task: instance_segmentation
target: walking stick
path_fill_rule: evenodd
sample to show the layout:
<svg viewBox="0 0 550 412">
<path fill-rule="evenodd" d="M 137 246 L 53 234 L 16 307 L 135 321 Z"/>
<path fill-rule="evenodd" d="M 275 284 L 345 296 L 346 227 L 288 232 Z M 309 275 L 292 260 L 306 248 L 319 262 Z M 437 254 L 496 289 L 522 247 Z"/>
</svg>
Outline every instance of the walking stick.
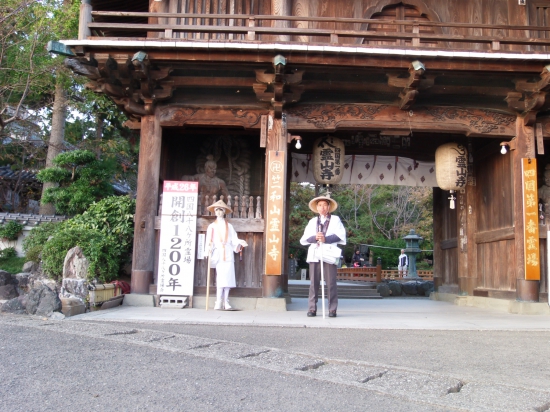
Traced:
<svg viewBox="0 0 550 412">
<path fill-rule="evenodd" d="M 319 243 L 320 253 L 320 258 L 321 278 L 322 299 L 322 311 L 323 319 L 325 319 L 325 302 L 324 283 L 324 271 L 323 266 L 324 268 L 323 256 L 322 251 L 323 251 L 322 247 L 323 243 L 321 242 Z"/>
<path fill-rule="evenodd" d="M 211 256 L 211 245 L 210 248 L 208 250 L 208 255 L 207 274 L 207 278 L 206 297 L 206 311 L 208 311 L 209 301 L 209 292 L 210 280 L 211 264 L 210 260 Z"/>
</svg>

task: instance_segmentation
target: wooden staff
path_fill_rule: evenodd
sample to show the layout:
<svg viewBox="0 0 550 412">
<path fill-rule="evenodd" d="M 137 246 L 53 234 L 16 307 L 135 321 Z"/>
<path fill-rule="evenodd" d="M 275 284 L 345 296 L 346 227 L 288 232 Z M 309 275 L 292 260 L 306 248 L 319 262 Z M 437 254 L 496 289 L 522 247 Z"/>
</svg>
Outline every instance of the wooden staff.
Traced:
<svg viewBox="0 0 550 412">
<path fill-rule="evenodd" d="M 323 319 L 325 319 L 325 303 L 324 282 L 324 272 L 323 251 L 322 247 L 323 243 L 319 241 L 320 255 L 321 278 L 321 282 L 322 298 L 322 311 Z"/>
<path fill-rule="evenodd" d="M 208 311 L 209 301 L 209 292 L 210 280 L 211 264 L 210 260 L 212 251 L 211 248 L 212 248 L 212 244 L 211 244 L 208 249 L 208 254 L 207 273 L 207 277 L 206 296 L 206 311 Z"/>
</svg>

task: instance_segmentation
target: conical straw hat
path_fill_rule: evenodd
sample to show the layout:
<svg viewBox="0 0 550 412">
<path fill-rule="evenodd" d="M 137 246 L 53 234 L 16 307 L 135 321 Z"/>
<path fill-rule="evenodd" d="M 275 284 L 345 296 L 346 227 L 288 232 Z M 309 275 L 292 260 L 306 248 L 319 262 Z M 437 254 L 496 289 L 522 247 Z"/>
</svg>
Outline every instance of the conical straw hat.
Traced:
<svg viewBox="0 0 550 412">
<path fill-rule="evenodd" d="M 221 208 L 225 209 L 225 213 L 227 214 L 232 213 L 232 211 L 226 204 L 223 200 L 218 200 L 218 201 L 211 205 L 206 208 L 212 213 L 214 213 L 216 208 Z"/>
</svg>

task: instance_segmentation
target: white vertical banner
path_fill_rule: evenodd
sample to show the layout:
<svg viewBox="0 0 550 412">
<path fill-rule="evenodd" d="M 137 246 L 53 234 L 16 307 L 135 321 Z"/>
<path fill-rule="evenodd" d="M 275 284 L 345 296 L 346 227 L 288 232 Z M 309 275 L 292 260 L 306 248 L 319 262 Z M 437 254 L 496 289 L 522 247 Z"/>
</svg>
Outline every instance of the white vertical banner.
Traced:
<svg viewBox="0 0 550 412">
<path fill-rule="evenodd" d="M 193 296 L 196 243 L 198 192 L 198 182 L 176 181 L 165 181 L 163 187 L 159 257 L 157 294 L 162 295 Z"/>
</svg>

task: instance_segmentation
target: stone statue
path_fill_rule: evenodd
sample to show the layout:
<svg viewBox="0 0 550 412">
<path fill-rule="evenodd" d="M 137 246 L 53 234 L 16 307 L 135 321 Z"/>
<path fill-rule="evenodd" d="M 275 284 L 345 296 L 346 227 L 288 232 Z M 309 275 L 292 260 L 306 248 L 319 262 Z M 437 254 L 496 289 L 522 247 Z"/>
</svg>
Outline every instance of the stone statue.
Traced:
<svg viewBox="0 0 550 412">
<path fill-rule="evenodd" d="M 544 177 L 544 184 L 538 190 L 538 196 L 543 207 L 543 211 L 538 213 L 544 216 L 544 220 L 539 223 L 550 224 L 550 164 L 545 166 Z"/>
<path fill-rule="evenodd" d="M 227 201 L 229 193 L 224 181 L 216 176 L 217 164 L 212 155 L 208 155 L 205 164 L 205 172 L 191 176 L 183 176 L 181 180 L 190 180 L 199 182 L 199 193 L 202 200 L 207 194 L 211 200 L 214 195 L 218 198 L 223 194 L 225 201 Z"/>
</svg>

